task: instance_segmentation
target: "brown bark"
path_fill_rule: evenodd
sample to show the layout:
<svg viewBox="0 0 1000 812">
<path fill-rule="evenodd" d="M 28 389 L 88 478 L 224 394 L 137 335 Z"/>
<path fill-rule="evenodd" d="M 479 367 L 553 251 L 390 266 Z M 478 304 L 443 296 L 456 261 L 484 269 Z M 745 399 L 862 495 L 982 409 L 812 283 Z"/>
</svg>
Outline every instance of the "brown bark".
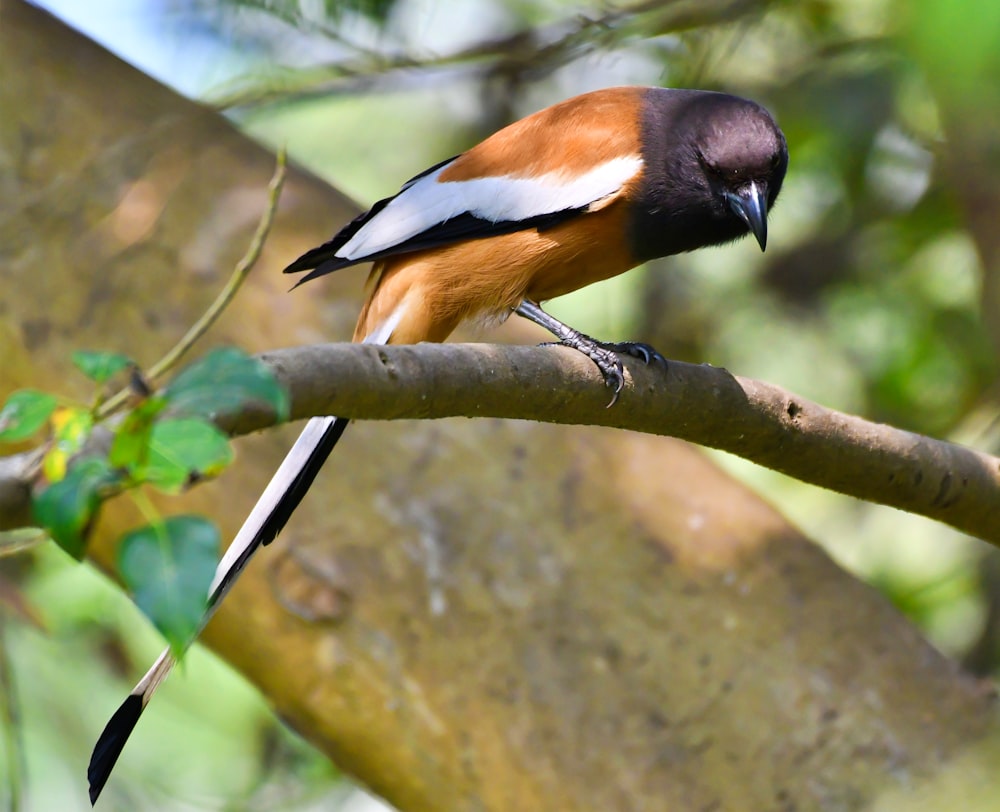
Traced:
<svg viewBox="0 0 1000 812">
<path fill-rule="evenodd" d="M 759 499 L 682 443 L 618 431 L 491 420 L 355 425 L 283 537 L 254 563 L 206 634 L 207 642 L 257 684 L 284 718 L 350 771 L 404 810 L 868 809 L 886 792 L 906 793 L 980 752 L 993 726 L 991 692 L 933 650 L 883 598 L 845 573 Z M 27 385 L 86 394 L 69 371 L 68 354 L 75 347 L 124 348 L 146 363 L 166 349 L 207 303 L 242 250 L 262 206 L 273 159 L 217 116 L 174 95 L 20 0 L 0 0 L 0 180 L 5 208 L 0 223 L 0 274 L 6 291 L 0 311 L 0 379 L 3 391 Z M 364 272 L 342 272 L 304 294 L 289 294 L 277 268 L 351 216 L 343 198 L 306 174 L 293 172 L 262 264 L 212 337 L 253 350 L 348 336 Z M 288 429 L 241 442 L 237 469 L 170 506 L 207 513 L 233 534 L 290 441 Z M 108 568 L 116 535 L 138 519 L 113 503 L 94 536 L 94 559 Z"/>
<path fill-rule="evenodd" d="M 668 365 L 631 362 L 618 407 L 608 408 L 609 391 L 595 366 L 580 353 L 566 349 L 474 344 L 375 347 L 342 343 L 269 351 L 260 356 L 290 392 L 292 419 L 331 413 L 354 419 L 390 420 L 462 416 L 520 418 L 553 423 L 614 427 L 678 438 L 734 453 L 802 480 L 857 497 L 933 518 L 1000 545 L 1000 460 L 993 456 L 825 408 L 768 383 L 734 376 L 725 369 L 670 361 Z M 21 526 L 30 501 L 25 482 L 27 463 L 0 459 L 0 529 Z M 217 423 L 232 434 L 243 434 L 274 425 L 274 415 L 250 407 L 238 414 L 217 414 Z M 108 434 L 98 437 L 101 453 L 107 453 Z"/>
</svg>

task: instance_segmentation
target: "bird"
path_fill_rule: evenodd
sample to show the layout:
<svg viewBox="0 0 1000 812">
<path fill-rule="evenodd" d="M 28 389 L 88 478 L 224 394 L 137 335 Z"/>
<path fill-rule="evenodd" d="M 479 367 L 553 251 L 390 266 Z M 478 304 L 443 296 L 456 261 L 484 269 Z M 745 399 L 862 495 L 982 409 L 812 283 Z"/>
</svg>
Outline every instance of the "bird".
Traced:
<svg viewBox="0 0 1000 812">
<path fill-rule="evenodd" d="M 463 153 L 428 168 L 339 230 L 332 239 L 291 262 L 285 273 L 306 273 L 294 287 L 349 266 L 372 262 L 353 341 L 380 345 L 443 341 L 465 321 L 501 322 L 515 313 L 544 327 L 562 344 L 581 351 L 596 364 L 616 400 L 625 382 L 621 354 L 650 361 L 661 357 L 645 343 L 597 341 L 544 312 L 540 303 L 625 272 L 652 259 L 726 243 L 752 234 L 763 252 L 767 243 L 767 217 L 780 192 L 789 161 L 786 139 L 771 113 L 754 101 L 720 92 L 633 86 L 601 89 L 567 99 L 510 124 Z M 301 501 L 350 421 L 329 415 L 311 418 L 218 564 L 201 627 L 206 624 L 256 551 L 274 540 Z M 169 650 L 164 652 L 109 721 L 94 749 L 88 772 L 91 802 L 95 803 L 141 713 L 175 661 Z"/>
</svg>

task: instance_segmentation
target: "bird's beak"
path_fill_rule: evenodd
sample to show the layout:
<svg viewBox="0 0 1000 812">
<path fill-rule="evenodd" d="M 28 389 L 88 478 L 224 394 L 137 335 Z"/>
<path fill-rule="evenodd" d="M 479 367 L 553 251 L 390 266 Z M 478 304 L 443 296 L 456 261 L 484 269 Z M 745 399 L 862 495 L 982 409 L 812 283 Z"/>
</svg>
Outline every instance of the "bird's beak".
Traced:
<svg viewBox="0 0 1000 812">
<path fill-rule="evenodd" d="M 732 210 L 745 223 L 758 242 L 762 251 L 766 249 L 767 235 L 767 184 L 762 181 L 754 181 L 734 192 L 726 192 L 725 196 Z"/>
</svg>

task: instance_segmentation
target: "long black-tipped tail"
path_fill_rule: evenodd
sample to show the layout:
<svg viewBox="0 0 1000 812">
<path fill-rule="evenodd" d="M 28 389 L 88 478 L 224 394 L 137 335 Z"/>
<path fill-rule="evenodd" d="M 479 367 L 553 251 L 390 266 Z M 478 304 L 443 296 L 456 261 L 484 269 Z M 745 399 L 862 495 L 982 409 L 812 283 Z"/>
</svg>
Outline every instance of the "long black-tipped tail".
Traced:
<svg viewBox="0 0 1000 812">
<path fill-rule="evenodd" d="M 102 732 L 94 749 L 88 769 L 89 794 L 92 805 L 96 802 L 119 756 L 155 689 L 168 675 L 175 661 L 168 649 L 164 651 L 111 718 Z"/>
<path fill-rule="evenodd" d="M 144 708 L 142 697 L 136 694 L 130 694 L 111 718 L 102 732 L 92 754 L 88 769 L 89 795 L 92 805 L 96 802 L 123 748 L 140 717 Z"/>
<path fill-rule="evenodd" d="M 223 599 L 250 559 L 260 547 L 271 543 L 283 528 L 307 492 L 349 423 L 349 419 L 336 417 L 310 418 L 305 428 L 279 467 L 218 565 L 209 596 L 209 613 Z"/>
<path fill-rule="evenodd" d="M 219 563 L 209 593 L 206 611 L 195 637 L 200 633 L 257 550 L 275 539 L 310 488 L 316 476 L 348 425 L 350 419 L 333 417 L 312 418 L 285 458 Z M 169 673 L 175 661 L 168 649 L 158 659 L 111 718 L 96 743 L 88 769 L 89 792 L 92 805 L 96 802 L 128 739 L 155 690 Z"/>
</svg>

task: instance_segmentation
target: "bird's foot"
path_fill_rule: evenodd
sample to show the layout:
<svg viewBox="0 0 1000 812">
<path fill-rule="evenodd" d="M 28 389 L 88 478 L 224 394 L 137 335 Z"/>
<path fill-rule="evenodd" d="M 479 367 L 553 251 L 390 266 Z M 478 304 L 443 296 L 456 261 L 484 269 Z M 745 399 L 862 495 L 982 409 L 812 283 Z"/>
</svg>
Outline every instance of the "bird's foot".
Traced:
<svg viewBox="0 0 1000 812">
<path fill-rule="evenodd" d="M 598 368 L 604 378 L 605 384 L 613 390 L 612 398 L 608 405 L 608 409 L 615 404 L 624 385 L 624 367 L 614 345 L 607 345 L 575 330 L 573 335 L 568 335 L 555 342 L 545 342 L 539 346 L 563 346 L 570 347 L 582 353 L 592 360 Z"/>
<path fill-rule="evenodd" d="M 567 336 L 557 341 L 549 341 L 539 346 L 546 347 L 556 346 L 570 347 L 584 354 L 597 365 L 606 384 L 614 390 L 608 408 L 614 406 L 625 384 L 625 369 L 619 356 L 626 355 L 632 358 L 637 358 L 645 364 L 653 363 L 667 365 L 667 360 L 653 346 L 637 341 L 600 341 L 585 334 L 574 331 L 575 335 Z"/>
<path fill-rule="evenodd" d="M 515 308 L 518 314 L 538 324 L 553 333 L 559 340 L 540 345 L 545 346 L 557 345 L 570 347 L 584 354 L 596 364 L 602 375 L 607 386 L 614 390 L 608 409 L 615 404 L 624 385 L 624 369 L 619 353 L 640 359 L 647 364 L 653 361 L 666 364 L 665 359 L 651 345 L 635 342 L 610 343 L 598 341 L 568 326 L 546 312 L 535 302 L 525 299 Z"/>
</svg>

